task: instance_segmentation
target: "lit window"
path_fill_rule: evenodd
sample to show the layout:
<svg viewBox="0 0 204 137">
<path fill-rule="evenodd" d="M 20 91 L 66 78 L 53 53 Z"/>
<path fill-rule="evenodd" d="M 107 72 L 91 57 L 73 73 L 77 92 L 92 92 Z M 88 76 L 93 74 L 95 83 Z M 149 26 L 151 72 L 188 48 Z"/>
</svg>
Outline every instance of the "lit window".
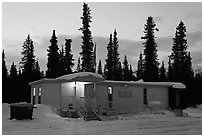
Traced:
<svg viewBox="0 0 204 137">
<path fill-rule="evenodd" d="M 34 87 L 33 90 L 33 96 L 35 96 L 35 92 L 36 92 Z"/>
<path fill-rule="evenodd" d="M 112 94 L 112 87 L 109 86 L 108 89 L 108 94 Z"/>
<path fill-rule="evenodd" d="M 38 87 L 38 104 L 41 104 L 41 87 Z"/>
<path fill-rule="evenodd" d="M 41 96 L 41 90 L 42 90 L 40 86 L 38 90 L 39 92 L 39 96 Z"/>
<path fill-rule="evenodd" d="M 33 88 L 33 97 L 32 101 L 33 99 L 33 104 L 35 104 L 35 91 L 36 93 L 35 88 Z"/>
</svg>

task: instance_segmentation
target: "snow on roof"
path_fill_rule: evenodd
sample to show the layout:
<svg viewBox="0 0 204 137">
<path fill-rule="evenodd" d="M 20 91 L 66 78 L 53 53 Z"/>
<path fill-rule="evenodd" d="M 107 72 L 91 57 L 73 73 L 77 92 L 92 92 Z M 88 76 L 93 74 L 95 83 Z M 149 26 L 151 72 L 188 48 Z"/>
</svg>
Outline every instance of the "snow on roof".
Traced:
<svg viewBox="0 0 204 137">
<path fill-rule="evenodd" d="M 53 83 L 68 82 L 76 81 L 83 82 L 95 82 L 104 81 L 104 77 L 103 79 L 102 75 L 96 73 L 86 72 L 78 72 L 80 73 L 75 73 L 66 75 L 56 78 L 45 78 L 35 81 L 29 83 L 29 85 L 34 85 L 44 83 Z"/>
<path fill-rule="evenodd" d="M 118 84 L 129 85 L 136 85 L 151 86 L 163 86 L 175 88 L 181 89 L 185 89 L 187 87 L 183 84 L 178 82 L 145 82 L 141 79 L 142 80 L 134 81 L 118 81 L 106 80 L 102 82 L 97 82 L 102 84 L 105 83 L 103 84 L 107 83 L 112 84 L 110 83 L 114 84 Z"/>
<path fill-rule="evenodd" d="M 29 83 L 29 85 L 34 85 L 44 83 L 59 83 L 60 81 L 54 78 L 45 78 L 35 81 Z"/>
<path fill-rule="evenodd" d="M 104 81 L 104 77 L 103 79 L 102 75 L 96 73 L 86 72 L 78 72 L 80 73 L 75 73 L 67 75 L 66 75 L 56 78 L 57 80 L 68 81 L 76 81 L 89 82 L 93 82 Z"/>
</svg>

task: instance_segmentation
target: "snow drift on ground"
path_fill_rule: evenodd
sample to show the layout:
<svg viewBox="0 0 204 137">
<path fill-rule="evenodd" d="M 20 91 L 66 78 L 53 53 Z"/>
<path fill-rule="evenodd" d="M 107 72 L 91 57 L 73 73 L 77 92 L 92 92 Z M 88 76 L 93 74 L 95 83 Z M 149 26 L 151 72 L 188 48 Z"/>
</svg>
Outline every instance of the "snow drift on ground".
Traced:
<svg viewBox="0 0 204 137">
<path fill-rule="evenodd" d="M 46 135 L 51 134 L 55 135 L 76 134 L 90 134 L 94 135 L 97 134 L 101 135 L 106 134 L 149 134 L 153 135 L 162 134 L 202 134 L 202 119 L 201 114 L 202 108 L 197 109 L 189 108 L 185 110 L 189 115 L 189 117 L 177 117 L 171 112 L 165 110 L 163 114 L 151 114 L 129 115 L 124 115 L 118 116 L 119 120 L 103 121 L 85 121 L 82 119 L 63 118 L 56 114 L 56 110 L 52 107 L 40 104 L 36 105 L 38 109 L 34 109 L 33 120 L 9 120 L 10 115 L 9 106 L 8 104 L 2 104 L 2 135 L 10 134 L 21 135 L 25 134 L 30 135 Z"/>
</svg>

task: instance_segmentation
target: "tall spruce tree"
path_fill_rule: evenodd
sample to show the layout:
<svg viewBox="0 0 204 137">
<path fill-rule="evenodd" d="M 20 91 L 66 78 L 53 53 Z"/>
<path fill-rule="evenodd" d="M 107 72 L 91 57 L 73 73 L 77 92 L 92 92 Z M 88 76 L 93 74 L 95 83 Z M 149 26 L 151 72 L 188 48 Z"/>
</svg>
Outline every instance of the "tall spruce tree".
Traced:
<svg viewBox="0 0 204 137">
<path fill-rule="evenodd" d="M 16 66 L 14 63 L 15 62 L 13 62 L 10 68 L 10 69 L 9 84 L 13 86 L 10 87 L 10 95 L 9 99 L 10 101 L 8 102 L 13 103 L 18 101 L 18 100 L 17 97 L 18 99 L 18 94 L 20 93 L 16 92 L 18 88 L 17 82 L 18 78 Z"/>
<path fill-rule="evenodd" d="M 22 74 L 23 78 L 27 83 L 32 81 L 37 80 L 34 78 L 35 64 L 36 59 L 35 61 L 34 49 L 34 45 L 32 39 L 31 40 L 30 36 L 29 34 L 22 47 L 22 49 L 23 51 L 21 53 L 23 57 L 21 58 L 21 62 L 20 62 L 22 70 Z"/>
<path fill-rule="evenodd" d="M 113 80 L 120 80 L 120 74 L 118 74 L 119 70 L 118 72 L 119 68 L 119 61 L 120 61 L 118 48 L 119 46 L 118 38 L 117 37 L 117 32 L 115 28 L 113 36 L 113 54 L 112 52 L 113 56 Z"/>
<path fill-rule="evenodd" d="M 60 69 L 59 67 L 60 70 L 59 71 L 60 75 L 65 75 L 66 74 L 65 71 L 65 55 L 64 46 L 62 45 L 61 49 L 59 51 L 59 61 Z"/>
<path fill-rule="evenodd" d="M 172 69 L 171 58 L 172 57 L 168 56 L 169 59 L 168 64 L 168 68 L 167 77 L 168 81 L 172 81 L 173 79 L 172 78 L 173 74 L 172 73 Z"/>
<path fill-rule="evenodd" d="M 143 72 L 144 74 L 144 62 L 142 52 L 140 52 L 139 60 L 138 60 L 137 73 L 136 71 L 137 76 L 137 80 L 143 79 L 143 74 L 144 76 Z"/>
<path fill-rule="evenodd" d="M 79 56 L 77 66 L 77 70 L 75 71 L 80 72 L 81 72 L 81 61 Z"/>
<path fill-rule="evenodd" d="M 96 59 L 96 44 L 95 42 L 94 49 L 94 60 L 93 58 L 94 70 L 96 71 L 97 64 Z"/>
<path fill-rule="evenodd" d="M 107 68 L 107 64 L 105 64 L 104 67 L 103 75 L 104 79 L 107 79 L 107 74 L 108 72 Z"/>
<path fill-rule="evenodd" d="M 102 67 L 101 60 L 99 60 L 99 63 L 97 73 L 102 75 Z"/>
<path fill-rule="evenodd" d="M 50 41 L 51 45 L 49 46 L 47 52 L 48 50 L 48 61 L 47 66 L 46 77 L 51 78 L 55 78 L 60 76 L 60 69 L 59 54 L 58 50 L 59 50 L 57 43 L 58 43 L 57 38 L 55 32 L 55 30 L 53 30 L 53 33 Z"/>
<path fill-rule="evenodd" d="M 22 97 L 21 100 L 22 101 L 30 102 L 30 96 L 31 92 L 29 84 L 29 82 L 34 81 L 39 79 L 40 78 L 36 77 L 36 61 L 34 53 L 34 45 L 32 39 L 31 40 L 30 35 L 28 35 L 28 36 L 24 43 L 23 44 L 22 49 L 22 53 L 21 51 L 22 56 L 20 64 L 22 69 L 22 74 L 21 83 L 20 81 L 22 87 L 23 87 L 21 91 L 23 93 L 20 93 Z"/>
<path fill-rule="evenodd" d="M 155 30 L 158 31 L 158 30 L 156 27 L 155 29 L 156 25 L 154 21 L 152 16 L 148 17 L 147 22 L 145 25 L 144 30 L 145 36 L 141 38 L 145 40 L 144 45 L 144 56 L 145 54 L 144 63 L 144 81 L 158 81 L 159 75 L 159 70 L 158 66 L 159 66 L 158 60 L 157 49 L 157 44 L 155 40 L 156 36 L 155 38 L 154 32 Z"/>
<path fill-rule="evenodd" d="M 192 69 L 190 53 L 188 52 L 187 51 L 187 41 L 185 37 L 186 37 L 186 27 L 182 21 L 181 20 L 179 24 L 176 28 L 175 38 L 173 38 L 173 44 L 171 56 L 172 64 L 172 71 L 173 75 L 172 80 L 176 82 L 182 82 L 185 84 L 187 84 L 192 77 L 193 74 Z"/>
<path fill-rule="evenodd" d="M 5 59 L 5 54 L 3 49 L 2 56 L 2 101 L 3 103 L 7 103 L 8 101 L 9 94 L 8 87 L 8 72 Z"/>
<path fill-rule="evenodd" d="M 159 81 L 163 82 L 166 81 L 166 70 L 164 66 L 164 61 L 162 61 L 162 65 L 159 70 L 160 71 L 159 80 Z"/>
<path fill-rule="evenodd" d="M 118 73 L 117 71 L 118 75 L 117 80 L 120 81 L 122 80 L 122 75 L 123 73 L 122 68 L 121 61 L 119 61 L 118 69 Z"/>
<path fill-rule="evenodd" d="M 71 51 L 71 44 L 72 40 L 70 39 L 65 39 L 66 43 L 65 44 L 65 51 L 64 62 L 65 70 L 65 74 L 71 74 L 72 73 L 72 69 L 74 65 L 73 61 L 74 61 L 72 52 Z"/>
<path fill-rule="evenodd" d="M 34 74 L 35 80 L 38 80 L 42 78 L 43 76 L 41 70 L 40 72 L 40 68 L 38 60 L 38 58 L 35 63 L 35 67 Z"/>
<path fill-rule="evenodd" d="M 92 22 L 91 19 L 92 18 L 91 15 L 90 11 L 91 11 L 88 5 L 89 4 L 84 3 L 83 6 L 83 14 L 81 18 L 82 20 L 82 27 L 78 30 L 82 31 L 82 46 L 81 44 L 82 51 L 80 52 L 81 58 L 82 64 L 81 62 L 82 71 L 89 72 L 95 72 L 94 59 L 94 53 L 93 49 L 94 43 L 93 45 L 92 38 L 90 28 L 90 23 Z"/>
<path fill-rule="evenodd" d="M 113 80 L 114 79 L 113 70 L 113 45 L 112 34 L 110 34 L 109 42 L 107 48 L 108 53 L 107 54 L 107 59 L 105 60 L 106 62 L 106 68 L 105 66 L 106 71 L 104 72 L 106 72 L 106 76 L 107 80 Z"/>
<path fill-rule="evenodd" d="M 129 69 L 129 79 L 131 82 L 134 78 L 133 71 L 132 70 L 132 66 L 130 64 Z"/>
<path fill-rule="evenodd" d="M 173 39 L 173 43 L 171 56 L 172 64 L 172 81 L 177 82 L 181 82 L 186 85 L 186 88 L 187 92 L 181 96 L 182 104 L 180 105 L 185 108 L 187 104 L 193 104 L 193 103 L 195 99 L 194 96 L 198 93 L 194 91 L 194 88 L 192 83 L 193 79 L 193 74 L 191 61 L 190 52 L 187 51 L 187 47 L 186 31 L 186 27 L 182 21 L 181 20 L 179 24 L 176 28 L 176 31 L 175 36 Z M 186 102 L 187 101 L 189 102 Z"/>
<path fill-rule="evenodd" d="M 130 79 L 130 78 L 129 75 L 130 77 L 129 72 L 129 64 L 127 58 L 127 56 L 125 55 L 123 63 L 123 80 L 125 81 L 129 81 Z"/>
</svg>

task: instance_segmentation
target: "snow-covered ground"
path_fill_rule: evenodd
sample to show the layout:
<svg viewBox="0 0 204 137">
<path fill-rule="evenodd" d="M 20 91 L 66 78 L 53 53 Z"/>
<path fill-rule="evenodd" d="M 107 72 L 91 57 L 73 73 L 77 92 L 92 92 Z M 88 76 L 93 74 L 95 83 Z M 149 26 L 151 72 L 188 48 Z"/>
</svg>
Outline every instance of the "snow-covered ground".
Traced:
<svg viewBox="0 0 204 137">
<path fill-rule="evenodd" d="M 165 111 L 165 115 L 161 114 L 148 114 L 125 116 L 119 116 L 119 120 L 105 121 L 85 121 L 82 119 L 77 119 L 63 118 L 57 115 L 54 108 L 44 105 L 37 105 L 37 109 L 34 109 L 33 120 L 9 120 L 10 114 L 10 109 L 8 104 L 2 104 L 2 134 L 5 135 L 7 134 L 12 135 L 12 134 L 19 135 L 25 134 L 28 135 L 46 135 L 51 134 L 55 135 L 72 134 L 91 134 L 96 135 L 96 134 L 100 135 L 107 134 L 105 135 L 116 134 L 130 134 L 128 135 L 137 134 L 149 134 L 153 135 L 162 134 L 188 134 L 192 135 L 193 134 L 202 134 L 202 109 L 201 104 L 198 109 L 189 108 L 185 110 L 185 113 L 188 113 L 189 117 L 177 117 L 172 113 L 168 111 Z"/>
</svg>

